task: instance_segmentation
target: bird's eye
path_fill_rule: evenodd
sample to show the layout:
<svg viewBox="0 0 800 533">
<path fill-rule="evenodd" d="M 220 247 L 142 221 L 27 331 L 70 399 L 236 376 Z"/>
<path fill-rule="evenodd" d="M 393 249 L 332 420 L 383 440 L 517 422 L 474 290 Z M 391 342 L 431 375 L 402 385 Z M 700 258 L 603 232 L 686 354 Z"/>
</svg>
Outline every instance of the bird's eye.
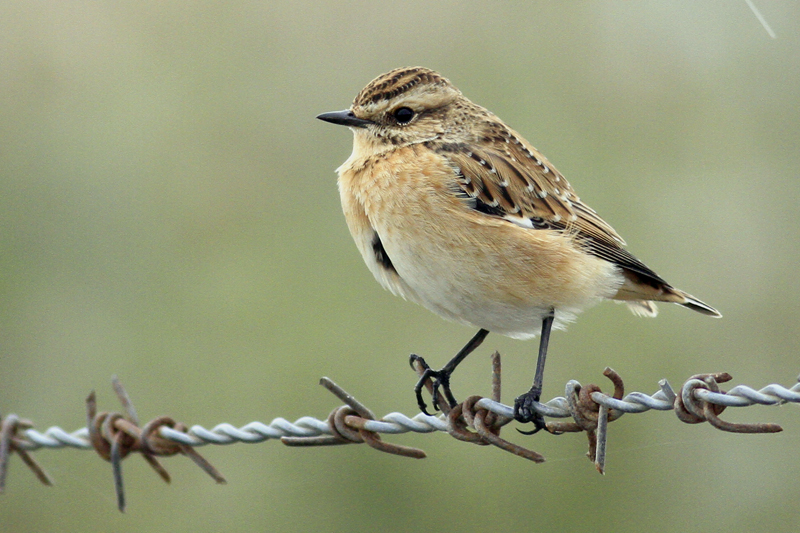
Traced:
<svg viewBox="0 0 800 533">
<path fill-rule="evenodd" d="M 414 114 L 413 110 L 407 107 L 401 107 L 393 112 L 393 115 L 399 124 L 407 124 L 413 118 Z"/>
</svg>

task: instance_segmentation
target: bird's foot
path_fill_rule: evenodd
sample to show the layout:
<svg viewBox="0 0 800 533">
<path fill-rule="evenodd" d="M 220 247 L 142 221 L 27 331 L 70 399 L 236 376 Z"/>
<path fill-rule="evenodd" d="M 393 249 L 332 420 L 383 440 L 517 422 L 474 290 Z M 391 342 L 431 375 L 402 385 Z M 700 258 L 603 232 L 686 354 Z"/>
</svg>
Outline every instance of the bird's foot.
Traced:
<svg viewBox="0 0 800 533">
<path fill-rule="evenodd" d="M 422 357 L 415 354 L 411 354 L 409 360 L 411 367 L 415 369 L 414 363 L 417 362 L 424 370 L 419 379 L 414 389 L 418 405 L 422 413 L 432 416 L 427 410 L 427 406 L 422 397 L 422 391 L 427 381 L 432 379 L 432 402 L 435 410 L 439 410 L 439 403 L 441 398 L 439 389 L 441 389 L 447 401 L 451 408 L 455 407 L 457 403 L 450 389 L 450 378 L 452 371 L 445 368 L 438 370 L 433 370 Z"/>
<path fill-rule="evenodd" d="M 521 423 L 534 423 L 534 429 L 530 431 L 523 431 L 518 429 L 519 432 L 526 435 L 532 435 L 543 429 L 548 430 L 543 416 L 534 408 L 535 404 L 539 403 L 541 395 L 541 391 L 535 388 L 531 388 L 528 392 L 517 397 L 514 403 L 514 419 Z"/>
</svg>

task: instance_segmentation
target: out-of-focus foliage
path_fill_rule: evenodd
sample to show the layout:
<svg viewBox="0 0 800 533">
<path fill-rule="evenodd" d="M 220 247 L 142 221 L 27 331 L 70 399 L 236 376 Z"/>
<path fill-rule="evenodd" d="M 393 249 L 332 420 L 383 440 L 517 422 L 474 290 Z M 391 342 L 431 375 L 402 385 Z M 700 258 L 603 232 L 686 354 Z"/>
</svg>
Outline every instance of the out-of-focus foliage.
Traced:
<svg viewBox="0 0 800 533">
<path fill-rule="evenodd" d="M 145 421 L 161 414 L 204 425 L 326 415 L 336 402 L 317 386 L 318 377 L 328 374 L 377 412 L 416 412 L 406 354 L 416 352 L 441 365 L 474 333 L 383 292 L 363 266 L 340 213 L 334 170 L 350 153 L 351 133 L 313 119 L 317 113 L 345 108 L 364 84 L 393 67 L 418 64 L 439 70 L 472 99 L 492 110 L 537 146 L 570 180 L 580 195 L 627 239 L 630 250 L 670 281 L 722 310 L 722 321 L 663 305 L 657 320 L 636 319 L 621 306 L 600 305 L 552 340 L 544 396 L 560 395 L 567 379 L 602 383 L 601 370 L 611 364 L 633 388 L 652 394 L 660 377 L 679 383 L 694 372 L 723 370 L 755 388 L 774 381 L 790 385 L 797 372 L 800 307 L 795 289 L 800 248 L 800 9 L 795 2 L 756 2 L 779 37 L 771 39 L 744 2 L 360 2 L 346 3 L 294 2 L 4 2 L 0 12 L 0 411 L 32 418 L 40 429 L 56 424 L 70 430 L 84 425 L 83 397 L 97 387 L 101 409 L 117 409 L 108 378 L 118 373 Z M 542 466 L 437 435 L 409 435 L 395 440 L 427 450 L 423 462 L 381 455 L 365 447 L 290 450 L 277 443 L 203 450 L 230 482 L 217 487 L 184 458 L 166 460 L 174 484 L 165 487 L 136 456 L 124 463 L 129 504 L 126 516 L 116 512 L 109 466 L 92 454 L 74 451 L 36 453 L 58 485 L 44 489 L 12 458 L 8 489 L 0 499 L 0 531 L 210 530 L 371 531 L 569 530 L 626 531 L 790 530 L 798 521 L 798 410 L 791 405 L 781 410 L 752 408 L 728 415 L 735 420 L 782 422 L 788 431 L 772 436 L 724 435 L 708 427 L 687 427 L 663 412 L 627 417 L 611 425 L 607 476 L 600 478 L 584 457 L 582 436 L 538 436 L 521 440 L 549 458 Z M 489 392 L 489 352 L 503 352 L 507 400 L 530 385 L 536 344 L 492 336 L 455 376 L 454 391 L 460 395 Z"/>
</svg>

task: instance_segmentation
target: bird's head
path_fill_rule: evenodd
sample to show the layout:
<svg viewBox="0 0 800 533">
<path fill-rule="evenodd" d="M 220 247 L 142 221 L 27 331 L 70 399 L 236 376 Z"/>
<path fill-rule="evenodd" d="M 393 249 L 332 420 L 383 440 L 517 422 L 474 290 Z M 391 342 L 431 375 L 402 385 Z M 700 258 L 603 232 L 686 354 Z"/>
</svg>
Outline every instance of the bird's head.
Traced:
<svg viewBox="0 0 800 533">
<path fill-rule="evenodd" d="M 346 110 L 321 114 L 317 118 L 331 123 L 348 126 L 354 131 L 356 144 L 363 143 L 364 147 L 371 146 L 373 150 L 383 151 L 396 147 L 449 137 L 455 139 L 471 130 L 469 121 L 474 120 L 476 110 L 482 110 L 463 96 L 448 80 L 432 70 L 421 67 L 395 69 L 376 78 L 358 93 L 350 108 Z"/>
</svg>

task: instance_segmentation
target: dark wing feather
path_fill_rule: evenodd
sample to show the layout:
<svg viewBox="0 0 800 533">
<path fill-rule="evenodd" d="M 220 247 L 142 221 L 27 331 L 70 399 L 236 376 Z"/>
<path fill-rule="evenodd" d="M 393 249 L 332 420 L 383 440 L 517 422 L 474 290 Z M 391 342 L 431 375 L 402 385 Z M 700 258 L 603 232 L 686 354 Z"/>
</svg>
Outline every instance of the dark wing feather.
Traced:
<svg viewBox="0 0 800 533">
<path fill-rule="evenodd" d="M 539 152 L 513 131 L 498 123 L 488 123 L 483 136 L 472 143 L 432 144 L 452 165 L 458 177 L 458 183 L 462 191 L 476 202 L 484 214 L 520 221 L 528 219 L 533 229 L 548 228 L 569 232 L 585 248 L 586 252 L 613 263 L 642 277 L 653 285 L 667 284 L 664 280 L 622 247 L 626 242 L 595 211 L 581 201 L 565 178 Z"/>
<path fill-rule="evenodd" d="M 638 259 L 626 250 L 620 247 L 613 247 L 599 243 L 590 239 L 584 239 L 579 234 L 576 239 L 584 245 L 585 250 L 589 253 L 619 266 L 638 275 L 639 279 L 647 282 L 651 285 L 657 288 L 669 284 Z"/>
</svg>

